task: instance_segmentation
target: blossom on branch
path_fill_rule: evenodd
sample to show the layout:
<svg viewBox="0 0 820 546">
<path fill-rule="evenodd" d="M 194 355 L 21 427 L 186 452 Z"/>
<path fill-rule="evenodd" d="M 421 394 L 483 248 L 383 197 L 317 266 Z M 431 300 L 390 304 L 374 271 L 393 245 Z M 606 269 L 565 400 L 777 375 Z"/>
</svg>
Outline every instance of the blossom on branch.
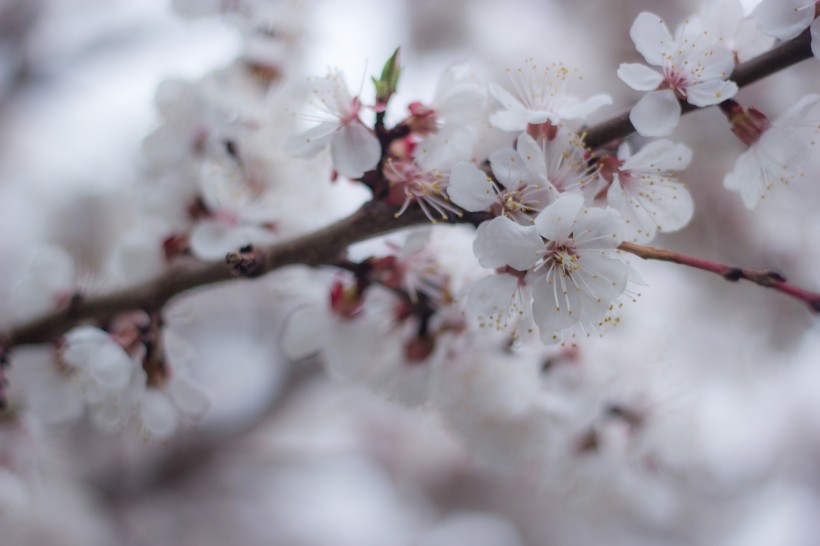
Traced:
<svg viewBox="0 0 820 546">
<path fill-rule="evenodd" d="M 693 203 L 691 195 L 685 186 L 675 179 L 674 172 L 684 170 L 691 161 L 692 153 L 688 147 L 664 139 L 652 142 L 633 155 L 626 144 L 619 148 L 617 158 L 607 158 L 612 170 L 604 169 L 601 174 L 610 184 L 606 193 L 607 203 L 624 217 L 625 238 L 635 242 L 648 242 L 659 232 L 672 232 L 680 229 L 688 223 L 693 214 Z"/>
<path fill-rule="evenodd" d="M 599 108 L 611 104 L 613 100 L 607 95 L 601 94 L 582 100 L 571 93 L 573 85 L 582 80 L 576 69 L 572 70 L 557 62 L 542 68 L 531 59 L 527 59 L 524 66 L 508 72 L 515 94 L 494 83 L 490 83 L 490 91 L 504 108 L 491 116 L 490 121 L 496 127 L 505 131 L 524 131 L 528 124 L 539 125 L 547 122 L 557 126 L 562 120 L 584 119 Z"/>
<path fill-rule="evenodd" d="M 800 177 L 811 159 L 811 151 L 820 127 L 820 109 L 813 108 L 820 102 L 820 95 L 812 94 L 804 97 L 772 122 L 761 112 L 754 108 L 744 108 L 733 101 L 725 108 L 732 124 L 732 130 L 749 148 L 737 160 L 733 169 L 724 179 L 724 185 L 728 190 L 739 192 L 746 209 L 753 209 L 766 192 L 779 182 L 787 184 L 796 177 Z"/>
<path fill-rule="evenodd" d="M 619 256 L 617 249 L 621 242 L 621 217 L 612 209 L 586 208 L 582 195 L 575 193 L 565 193 L 538 215 L 532 226 L 522 226 L 505 217 L 498 217 L 481 225 L 476 234 L 474 251 L 481 265 L 488 268 L 511 268 L 518 271 L 529 272 L 533 300 L 532 315 L 540 331 L 542 342 L 551 343 L 561 340 L 562 335 L 578 326 L 585 334 L 600 328 L 612 304 L 625 291 L 630 268 Z"/>
<path fill-rule="evenodd" d="M 788 40 L 797 36 L 807 28 L 811 28 L 811 48 L 815 57 L 820 59 L 820 21 L 817 17 L 818 0 L 763 0 L 753 12 L 753 16 L 760 32 L 782 40 Z"/>
<path fill-rule="evenodd" d="M 648 91 L 631 110 L 630 119 L 637 132 L 644 136 L 665 136 L 671 134 L 677 126 L 681 112 L 680 100 L 685 100 L 694 106 L 703 107 L 717 104 L 734 96 L 739 88 L 735 83 L 727 80 L 734 67 L 733 55 L 728 49 L 714 44 L 703 34 L 697 34 L 683 24 L 672 37 L 663 19 L 651 13 L 641 12 L 630 29 L 630 35 L 637 49 L 649 64 L 662 69 L 658 72 L 642 64 L 632 63 L 622 63 L 617 72 L 620 79 L 635 90 Z"/>
<path fill-rule="evenodd" d="M 328 73 L 327 78 L 310 80 L 313 86 L 312 104 L 320 112 L 316 117 L 308 118 L 319 123 L 316 127 L 289 138 L 285 144 L 285 152 L 298 157 L 313 157 L 326 147 L 330 146 L 334 168 L 339 174 L 351 178 L 358 178 L 377 165 L 381 156 L 381 149 L 378 139 L 362 122 L 359 117 L 362 106 L 359 96 L 351 97 L 343 75 L 339 71 Z"/>
</svg>

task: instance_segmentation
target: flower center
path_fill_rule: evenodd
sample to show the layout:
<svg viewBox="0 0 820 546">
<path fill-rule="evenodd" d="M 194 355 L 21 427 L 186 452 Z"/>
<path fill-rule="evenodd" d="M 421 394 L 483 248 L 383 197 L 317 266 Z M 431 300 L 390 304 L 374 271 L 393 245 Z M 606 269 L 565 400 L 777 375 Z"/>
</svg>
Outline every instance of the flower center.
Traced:
<svg viewBox="0 0 820 546">
<path fill-rule="evenodd" d="M 679 100 L 684 100 L 688 98 L 687 89 L 688 84 L 686 75 L 674 68 L 666 67 L 668 68 L 664 68 L 663 80 L 657 89 L 671 89 Z"/>
</svg>

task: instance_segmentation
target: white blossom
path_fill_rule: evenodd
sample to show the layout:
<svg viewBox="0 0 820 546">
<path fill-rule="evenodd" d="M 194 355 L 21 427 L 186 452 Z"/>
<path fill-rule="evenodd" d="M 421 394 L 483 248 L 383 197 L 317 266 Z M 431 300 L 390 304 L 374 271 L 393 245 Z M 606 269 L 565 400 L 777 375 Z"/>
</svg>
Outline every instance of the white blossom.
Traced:
<svg viewBox="0 0 820 546">
<path fill-rule="evenodd" d="M 528 124 L 542 124 L 547 122 L 557 126 L 562 120 L 584 119 L 603 106 L 609 105 L 613 102 L 608 95 L 599 94 L 582 101 L 572 93 L 572 87 L 582 79 L 576 70 L 571 70 L 562 64 L 556 63 L 542 67 L 531 59 L 527 59 L 523 67 L 508 72 L 515 94 L 494 83 L 489 84 L 491 92 L 504 108 L 491 116 L 490 121 L 494 126 L 506 131 L 521 131 L 526 129 Z"/>
<path fill-rule="evenodd" d="M 723 182 L 726 188 L 739 193 L 747 209 L 753 209 L 764 195 L 778 183 L 787 184 L 794 179 L 804 175 L 804 171 L 812 157 L 812 151 L 820 125 L 820 109 L 814 109 L 820 100 L 820 95 L 812 94 L 804 97 L 780 116 L 770 122 L 764 116 L 756 120 L 755 127 L 742 135 L 749 148 L 738 158 L 732 171 L 726 175 Z"/>
<path fill-rule="evenodd" d="M 284 146 L 286 152 L 299 157 L 313 157 L 329 145 L 334 167 L 339 174 L 351 178 L 358 178 L 376 166 L 381 156 L 381 148 L 378 140 L 359 118 L 362 105 L 358 97 L 351 97 L 342 74 L 338 71 L 329 73 L 326 78 L 312 80 L 313 105 L 321 113 L 313 120 L 320 122 L 316 127 L 288 139 Z"/>
<path fill-rule="evenodd" d="M 713 44 L 708 36 L 695 33 L 685 25 L 680 27 L 673 37 L 662 19 L 652 13 L 642 12 L 635 20 L 630 30 L 630 35 L 637 49 L 649 64 L 662 69 L 658 72 L 642 64 L 622 63 L 618 70 L 618 77 L 635 90 L 648 91 L 631 110 L 630 119 L 636 130 L 643 136 L 664 136 L 670 134 L 677 126 L 681 112 L 679 100 L 685 100 L 694 106 L 703 107 L 719 103 L 734 96 L 738 89 L 735 83 L 727 80 L 734 67 L 734 60 L 731 52 L 726 48 Z"/>
<path fill-rule="evenodd" d="M 628 146 L 624 145 L 619 149 L 618 158 L 619 165 L 607 192 L 607 203 L 624 217 L 625 235 L 634 242 L 649 242 L 658 231 L 671 232 L 680 229 L 688 223 L 693 213 L 692 197 L 686 187 L 675 179 L 673 172 L 685 170 L 691 160 L 692 152 L 688 147 L 665 140 L 657 140 L 645 146 L 634 155 L 630 155 Z"/>
<path fill-rule="evenodd" d="M 630 267 L 620 259 L 616 249 L 622 241 L 621 230 L 621 219 L 615 211 L 585 207 L 583 196 L 566 192 L 537 216 L 533 226 L 522 226 L 504 217 L 498 217 L 481 225 L 476 234 L 474 249 L 481 265 L 489 268 L 510 267 L 519 271 L 530 271 L 532 278 L 530 285 L 533 297 L 533 317 L 545 344 L 561 340 L 561 333 L 577 326 L 587 333 L 603 326 L 602 322 L 614 301 L 625 291 Z"/>
</svg>

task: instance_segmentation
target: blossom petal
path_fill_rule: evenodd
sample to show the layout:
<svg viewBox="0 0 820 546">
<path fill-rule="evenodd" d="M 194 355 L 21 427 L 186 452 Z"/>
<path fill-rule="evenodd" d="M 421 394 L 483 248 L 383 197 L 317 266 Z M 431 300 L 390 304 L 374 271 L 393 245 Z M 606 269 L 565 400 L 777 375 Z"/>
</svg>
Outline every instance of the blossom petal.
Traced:
<svg viewBox="0 0 820 546">
<path fill-rule="evenodd" d="M 543 210 L 535 219 L 535 226 L 541 236 L 550 241 L 567 241 L 575 226 L 576 220 L 584 205 L 583 195 L 573 193 L 564 193 L 555 201 Z"/>
<path fill-rule="evenodd" d="M 815 14 L 814 2 L 808 2 L 804 0 L 765 0 L 757 6 L 752 15 L 760 32 L 782 40 L 787 40 L 795 37 L 811 24 Z"/>
<path fill-rule="evenodd" d="M 732 81 L 713 79 L 691 85 L 687 89 L 687 101 L 695 106 L 702 107 L 714 105 L 732 97 L 737 93 L 738 89 L 737 85 Z"/>
<path fill-rule="evenodd" d="M 140 407 L 140 419 L 144 427 L 151 435 L 160 439 L 169 437 L 176 429 L 178 422 L 178 413 L 165 394 L 155 389 L 147 389 L 144 394 Z"/>
<path fill-rule="evenodd" d="M 502 105 L 506 109 L 494 113 L 490 117 L 491 124 L 504 131 L 516 131 L 523 130 L 527 127 L 528 113 L 527 108 L 509 92 L 495 83 L 490 83 L 490 90 L 493 95 Z"/>
<path fill-rule="evenodd" d="M 293 311 L 285 324 L 281 346 L 284 353 L 288 358 L 295 360 L 317 353 L 323 345 L 330 328 L 326 314 L 313 306 L 307 305 Z"/>
<path fill-rule="evenodd" d="M 561 286 L 560 272 L 551 277 L 537 276 L 533 282 L 533 318 L 540 331 L 541 338 L 544 343 L 554 343 L 559 340 L 554 334 L 573 325 L 580 316 L 581 294 L 575 287 Z M 566 284 L 566 278 L 563 279 Z"/>
<path fill-rule="evenodd" d="M 816 18 L 812 23 L 810 27 L 811 39 L 811 46 L 812 52 L 815 58 L 820 59 L 820 18 Z"/>
<path fill-rule="evenodd" d="M 578 100 L 572 101 L 566 101 L 562 108 L 556 108 L 555 115 L 550 116 L 550 120 L 553 124 L 557 124 L 563 119 L 583 119 L 602 107 L 607 106 L 612 104 L 612 99 L 609 95 L 599 94 L 591 97 L 583 101 Z"/>
<path fill-rule="evenodd" d="M 636 63 L 623 63 L 618 67 L 617 75 L 621 80 L 632 88 L 639 91 L 649 91 L 657 89 L 663 80 L 663 76 L 659 73 L 642 64 Z"/>
<path fill-rule="evenodd" d="M 666 136 L 672 133 L 677 126 L 681 112 L 681 108 L 673 91 L 667 90 L 649 92 L 640 99 L 630 113 L 630 120 L 638 133 L 643 136 Z"/>
<path fill-rule="evenodd" d="M 526 179 L 527 170 L 524 162 L 519 154 L 515 151 L 511 149 L 504 149 L 493 153 L 489 158 L 493 174 L 504 187 L 509 190 L 514 190 L 522 180 Z"/>
<path fill-rule="evenodd" d="M 416 162 L 426 171 L 449 171 L 458 161 L 468 161 L 472 154 L 474 139 L 473 133 L 467 127 L 456 125 L 447 125 L 437 132 L 429 136 L 417 145 L 415 153 Z"/>
<path fill-rule="evenodd" d="M 337 132 L 333 134 L 331 141 L 331 154 L 335 170 L 340 174 L 349 178 L 359 178 L 366 172 L 374 168 L 378 163 L 381 156 L 381 147 L 377 138 L 364 125 L 357 123 L 351 123 L 344 126 Z"/>
<path fill-rule="evenodd" d="M 523 226 L 505 217 L 497 217 L 492 220 L 482 223 L 476 231 L 476 236 L 473 246 L 474 253 L 483 267 L 493 269 L 508 266 L 520 271 L 524 271 L 535 265 L 538 257 L 537 252 L 545 247 L 534 226 Z"/>
<path fill-rule="evenodd" d="M 339 123 L 335 121 L 323 122 L 313 128 L 288 138 L 285 143 L 283 149 L 284 153 L 296 157 L 308 158 L 316 156 L 319 152 L 330 144 L 332 136 L 340 127 Z"/>
<path fill-rule="evenodd" d="M 638 169 L 648 171 L 682 171 L 688 166 L 692 158 L 692 150 L 685 145 L 665 139 L 651 141 L 638 152 L 624 160 L 621 170 Z"/>
<path fill-rule="evenodd" d="M 763 168 L 759 161 L 754 149 L 753 148 L 740 155 L 732 171 L 727 174 L 724 179 L 724 187 L 730 190 L 739 192 L 745 207 L 750 210 L 754 208 L 765 190 L 766 186 Z"/>
<path fill-rule="evenodd" d="M 493 183 L 486 173 L 469 163 L 462 162 L 455 165 L 451 171 L 450 180 L 447 192 L 452 202 L 471 213 L 485 210 L 490 207 L 495 200 L 496 195 L 493 187 Z"/>
<path fill-rule="evenodd" d="M 509 326 L 508 320 L 513 316 L 518 316 L 517 309 L 511 309 L 514 303 L 513 299 L 518 283 L 518 277 L 507 274 L 496 274 L 481 278 L 470 286 L 467 292 L 464 306 L 468 314 L 478 320 L 480 326 L 493 326 L 501 331 Z"/>
<path fill-rule="evenodd" d="M 663 19 L 650 12 L 642 12 L 637 16 L 630 29 L 630 35 L 638 52 L 644 57 L 649 64 L 657 66 L 664 66 L 664 53 L 674 49 L 675 43 Z"/>
</svg>

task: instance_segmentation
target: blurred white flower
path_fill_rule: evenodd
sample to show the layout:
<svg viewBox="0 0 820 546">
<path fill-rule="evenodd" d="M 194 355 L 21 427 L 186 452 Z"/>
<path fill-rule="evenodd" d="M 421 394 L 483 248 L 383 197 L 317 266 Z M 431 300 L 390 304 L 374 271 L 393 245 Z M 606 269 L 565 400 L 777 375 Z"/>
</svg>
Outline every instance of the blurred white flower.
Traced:
<svg viewBox="0 0 820 546">
<path fill-rule="evenodd" d="M 339 71 L 329 73 L 326 78 L 312 80 L 313 106 L 321 113 L 312 120 L 320 123 L 314 128 L 289 138 L 285 144 L 285 152 L 298 157 L 313 157 L 329 145 L 334 167 L 339 174 L 351 178 L 358 178 L 376 166 L 381 156 L 381 148 L 378 140 L 359 118 L 362 105 L 359 97 L 351 97 L 343 75 Z"/>
</svg>

